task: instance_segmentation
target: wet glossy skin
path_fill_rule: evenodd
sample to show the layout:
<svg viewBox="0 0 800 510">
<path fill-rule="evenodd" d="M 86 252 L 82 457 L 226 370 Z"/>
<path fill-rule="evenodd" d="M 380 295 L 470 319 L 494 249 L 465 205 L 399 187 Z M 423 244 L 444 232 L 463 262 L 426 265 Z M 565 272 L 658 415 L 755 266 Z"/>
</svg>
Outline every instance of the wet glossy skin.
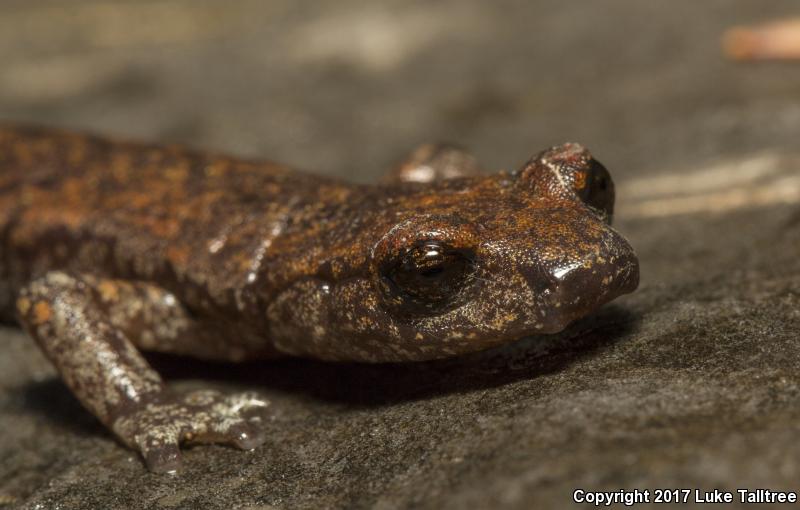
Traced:
<svg viewBox="0 0 800 510">
<path fill-rule="evenodd" d="M 457 148 L 424 145 L 376 186 L 360 186 L 300 173 L 275 164 L 250 162 L 173 147 L 125 143 L 58 131 L 0 128 L 0 225 L 3 235 L 0 263 L 0 307 L 15 316 L 40 345 L 78 398 L 128 445 L 141 451 L 151 469 L 167 472 L 178 467 L 178 441 L 228 442 L 247 449 L 262 441 L 260 415 L 265 403 L 254 395 L 227 397 L 210 392 L 173 396 L 139 354 L 138 348 L 232 361 L 288 354 L 331 360 L 410 361 L 447 357 L 486 348 L 531 334 L 555 332 L 621 294 L 634 290 L 638 282 L 638 262 L 629 244 L 609 226 L 614 200 L 613 185 L 605 169 L 577 144 L 566 144 L 541 153 L 515 172 L 481 176 L 473 158 Z"/>
</svg>

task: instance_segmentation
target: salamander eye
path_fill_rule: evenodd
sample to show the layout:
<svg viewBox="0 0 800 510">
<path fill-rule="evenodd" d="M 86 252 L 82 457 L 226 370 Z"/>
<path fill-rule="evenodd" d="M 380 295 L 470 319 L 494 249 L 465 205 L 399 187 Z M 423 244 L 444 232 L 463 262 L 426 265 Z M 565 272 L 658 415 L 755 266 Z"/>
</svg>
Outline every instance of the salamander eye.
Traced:
<svg viewBox="0 0 800 510">
<path fill-rule="evenodd" d="M 592 157 L 588 166 L 584 171 L 583 182 L 580 182 L 581 179 L 576 179 L 576 192 L 583 202 L 592 207 L 607 214 L 609 218 L 613 215 L 613 208 L 615 195 L 613 182 L 607 169 Z"/>
<path fill-rule="evenodd" d="M 432 311 L 439 310 L 455 299 L 466 283 L 470 281 L 473 270 L 472 256 L 466 251 L 453 249 L 438 241 L 423 241 L 405 251 L 383 268 L 381 280 L 390 300 L 396 304 L 410 305 L 417 311 Z"/>
<path fill-rule="evenodd" d="M 609 173 L 583 146 L 575 143 L 567 143 L 546 150 L 535 156 L 514 174 L 522 187 L 533 192 L 534 196 L 543 196 L 571 200 L 577 199 L 591 208 L 607 223 L 611 223 L 615 196 L 613 182 Z"/>
</svg>

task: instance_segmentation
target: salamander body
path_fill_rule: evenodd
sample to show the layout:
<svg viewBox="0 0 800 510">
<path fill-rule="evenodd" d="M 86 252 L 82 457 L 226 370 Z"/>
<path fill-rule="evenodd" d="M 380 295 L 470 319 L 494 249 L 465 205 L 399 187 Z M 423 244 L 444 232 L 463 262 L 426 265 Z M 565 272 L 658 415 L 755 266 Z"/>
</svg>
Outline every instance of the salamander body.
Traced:
<svg viewBox="0 0 800 510">
<path fill-rule="evenodd" d="M 180 465 L 179 442 L 214 441 L 251 449 L 263 440 L 261 413 L 266 403 L 255 394 L 225 395 L 210 391 L 174 395 L 140 354 L 140 349 L 237 362 L 285 355 L 368 362 L 429 360 L 485 349 L 532 334 L 554 333 L 614 298 L 637 288 L 639 263 L 629 243 L 610 226 L 615 192 L 609 173 L 579 144 L 566 144 L 543 151 L 515 171 L 482 175 L 472 156 L 445 145 L 423 145 L 376 185 L 356 185 L 295 171 L 278 164 L 240 160 L 181 147 L 124 142 L 76 133 L 24 127 L 0 127 L 0 314 L 16 318 L 41 347 L 79 400 L 127 445 L 141 452 L 152 471 L 172 471 Z"/>
</svg>

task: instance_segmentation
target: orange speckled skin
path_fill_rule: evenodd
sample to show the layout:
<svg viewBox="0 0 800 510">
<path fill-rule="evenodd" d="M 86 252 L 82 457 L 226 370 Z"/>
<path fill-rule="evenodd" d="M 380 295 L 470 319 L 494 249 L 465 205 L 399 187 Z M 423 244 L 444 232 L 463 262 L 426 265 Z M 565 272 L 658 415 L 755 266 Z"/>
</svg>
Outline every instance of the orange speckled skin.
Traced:
<svg viewBox="0 0 800 510">
<path fill-rule="evenodd" d="M 631 246 L 609 226 L 615 193 L 608 173 L 577 143 L 545 150 L 515 172 L 480 176 L 473 158 L 452 147 L 423 146 L 377 186 L 355 185 L 293 171 L 277 164 L 244 161 L 178 147 L 121 142 L 61 131 L 26 128 L 0 128 L 0 309 L 13 314 L 42 347 L 81 401 L 128 445 L 142 451 L 151 470 L 170 471 L 178 465 L 178 441 L 222 441 L 249 448 L 259 442 L 259 417 L 231 415 L 264 406 L 255 396 L 232 402 L 219 395 L 172 396 L 138 353 L 138 349 L 168 351 L 200 357 L 238 360 L 283 354 L 368 362 L 434 359 L 479 350 L 531 334 L 556 332 L 618 295 L 634 290 L 638 282 L 638 265 Z M 228 428 L 221 430 L 207 410 L 214 406 Z"/>
</svg>

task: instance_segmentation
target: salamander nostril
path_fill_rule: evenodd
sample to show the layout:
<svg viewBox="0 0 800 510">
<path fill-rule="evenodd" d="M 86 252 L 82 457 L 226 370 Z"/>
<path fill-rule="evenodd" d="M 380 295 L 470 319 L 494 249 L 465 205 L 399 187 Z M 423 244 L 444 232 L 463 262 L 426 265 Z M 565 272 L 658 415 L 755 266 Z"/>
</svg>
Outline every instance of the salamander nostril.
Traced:
<svg viewBox="0 0 800 510">
<path fill-rule="evenodd" d="M 552 271 L 538 264 L 521 270 L 521 274 L 525 276 L 528 286 L 534 295 L 542 297 L 552 296 L 558 292 L 559 286 L 559 280 Z"/>
</svg>

